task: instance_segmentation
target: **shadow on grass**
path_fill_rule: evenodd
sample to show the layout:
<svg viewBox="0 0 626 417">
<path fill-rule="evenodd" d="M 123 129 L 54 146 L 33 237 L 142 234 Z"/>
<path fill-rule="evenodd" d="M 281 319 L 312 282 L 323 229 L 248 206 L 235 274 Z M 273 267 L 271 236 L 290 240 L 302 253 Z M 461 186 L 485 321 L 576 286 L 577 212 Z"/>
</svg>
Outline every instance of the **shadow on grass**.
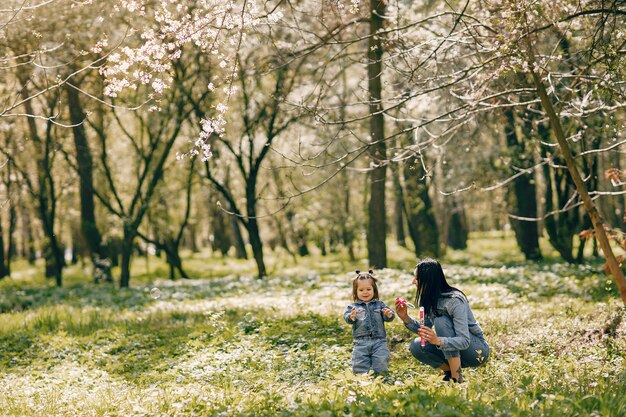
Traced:
<svg viewBox="0 0 626 417">
<path fill-rule="evenodd" d="M 40 348 L 36 336 L 22 332 L 0 336 L 0 368 L 8 369 L 28 366 L 39 356 Z"/>
<path fill-rule="evenodd" d="M 91 283 L 80 284 L 64 287 L 47 286 L 43 287 L 24 287 L 17 283 L 13 285 L 5 285 L 0 293 L 0 313 L 27 311 L 45 306 L 62 305 L 72 307 L 93 307 L 106 308 L 117 311 L 142 309 L 155 302 L 150 292 L 152 288 L 157 287 L 160 292 L 159 299 L 173 301 L 211 299 L 239 294 L 257 289 L 264 290 L 281 285 L 280 280 L 259 280 L 251 276 L 240 276 L 231 275 L 223 277 L 208 279 L 167 281 L 163 280 L 147 283 L 141 287 L 119 288 L 112 285 L 98 285 Z M 304 278 L 295 276 L 288 279 L 291 285 L 301 285 Z"/>
</svg>

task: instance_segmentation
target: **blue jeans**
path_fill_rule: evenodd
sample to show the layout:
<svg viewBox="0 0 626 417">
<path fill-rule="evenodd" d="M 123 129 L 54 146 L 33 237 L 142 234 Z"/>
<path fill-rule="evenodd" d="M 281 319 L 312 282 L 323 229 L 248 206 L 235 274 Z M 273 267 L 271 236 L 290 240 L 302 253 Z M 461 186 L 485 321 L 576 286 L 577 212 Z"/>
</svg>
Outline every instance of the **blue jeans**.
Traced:
<svg viewBox="0 0 626 417">
<path fill-rule="evenodd" d="M 352 359 L 353 372 L 356 374 L 368 373 L 371 368 L 375 374 L 388 372 L 388 366 L 390 358 L 390 353 L 387 346 L 387 340 L 384 338 L 375 338 L 363 337 L 354 339 Z"/>
<path fill-rule="evenodd" d="M 490 351 L 489 347 L 484 338 L 475 335 L 470 333 L 470 343 L 467 349 L 460 351 L 448 351 L 444 352 L 435 346 L 427 342 L 425 346 L 421 346 L 419 338 L 415 338 L 410 344 L 409 349 L 412 355 L 419 361 L 434 368 L 438 368 L 443 364 L 448 362 L 447 359 L 461 356 L 461 367 L 478 367 L 487 361 Z M 452 337 L 456 336 L 452 320 L 447 316 L 439 316 L 434 319 L 434 327 L 436 332 L 439 337 Z"/>
</svg>

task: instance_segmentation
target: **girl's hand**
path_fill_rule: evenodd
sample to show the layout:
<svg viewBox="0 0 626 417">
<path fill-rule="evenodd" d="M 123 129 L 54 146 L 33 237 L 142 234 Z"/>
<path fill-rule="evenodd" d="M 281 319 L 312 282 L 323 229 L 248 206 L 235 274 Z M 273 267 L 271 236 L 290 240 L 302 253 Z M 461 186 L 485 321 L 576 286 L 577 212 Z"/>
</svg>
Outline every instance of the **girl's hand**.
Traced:
<svg viewBox="0 0 626 417">
<path fill-rule="evenodd" d="M 424 325 L 423 325 L 419 328 L 418 333 L 422 338 L 428 342 L 433 345 L 439 346 L 441 344 L 441 340 L 437 335 L 434 329 L 432 329 Z"/>
<path fill-rule="evenodd" d="M 388 308 L 384 308 L 381 310 L 385 317 L 389 319 L 390 318 L 393 316 L 393 312 Z"/>
<path fill-rule="evenodd" d="M 398 316 L 402 321 L 406 323 L 409 321 L 409 317 L 407 312 L 408 308 L 406 303 L 403 299 L 397 298 L 395 301 L 395 309 Z"/>
<path fill-rule="evenodd" d="M 356 317 L 357 312 L 356 308 L 352 308 L 352 309 L 349 315 L 350 320 L 354 321 Z"/>
</svg>

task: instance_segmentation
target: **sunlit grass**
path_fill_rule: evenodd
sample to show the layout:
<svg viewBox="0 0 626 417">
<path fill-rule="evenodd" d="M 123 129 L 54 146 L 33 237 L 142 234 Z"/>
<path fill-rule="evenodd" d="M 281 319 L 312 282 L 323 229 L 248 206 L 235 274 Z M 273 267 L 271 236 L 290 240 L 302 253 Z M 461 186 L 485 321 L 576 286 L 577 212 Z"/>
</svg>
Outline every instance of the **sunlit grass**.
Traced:
<svg viewBox="0 0 626 417">
<path fill-rule="evenodd" d="M 206 254 L 187 254 L 185 265 L 194 279 L 170 281 L 166 264 L 157 258 L 135 259 L 131 288 L 121 290 L 112 285 L 95 285 L 79 264 L 68 268 L 65 287 L 57 288 L 42 276 L 40 265 L 21 264 L 12 278 L 0 281 L 0 415 L 5 416 L 276 416 L 409 416 L 617 416 L 626 414 L 625 331 L 623 306 L 609 277 L 602 274 L 598 262 L 576 267 L 550 259 L 540 264 L 526 263 L 518 256 L 511 237 L 476 236 L 464 252 L 449 251 L 443 263 L 450 281 L 465 291 L 493 349 L 488 365 L 466 371 L 467 382 L 459 387 L 443 384 L 438 373 L 415 362 L 406 348 L 412 336 L 397 320 L 387 326 L 392 354 L 388 379 L 359 378 L 350 372 L 351 336 L 341 316 L 350 296 L 349 284 L 354 270 L 368 268 L 363 255 L 351 262 L 344 254 L 293 259 L 269 252 L 268 261 L 269 278 L 257 280 L 253 261 L 212 258 Z M 413 297 L 409 274 L 416 261 L 409 249 L 392 246 L 392 268 L 379 271 L 381 298 L 390 305 L 396 296 Z M 151 298 L 150 288 L 159 287 L 160 298 Z"/>
</svg>

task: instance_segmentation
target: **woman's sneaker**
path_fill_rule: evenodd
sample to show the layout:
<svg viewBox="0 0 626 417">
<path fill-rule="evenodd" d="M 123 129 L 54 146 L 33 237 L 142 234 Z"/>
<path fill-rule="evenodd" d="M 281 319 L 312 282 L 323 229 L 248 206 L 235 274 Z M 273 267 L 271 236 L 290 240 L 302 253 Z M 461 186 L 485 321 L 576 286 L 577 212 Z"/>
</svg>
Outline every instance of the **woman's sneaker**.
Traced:
<svg viewBox="0 0 626 417">
<path fill-rule="evenodd" d="M 458 377 L 459 378 L 456 378 L 450 377 L 450 381 L 451 380 L 455 383 L 463 383 L 464 381 L 464 379 L 461 371 L 459 368 Z"/>
<path fill-rule="evenodd" d="M 460 369 L 458 373 L 458 378 L 453 378 L 451 375 L 451 371 L 444 371 L 444 374 L 443 381 L 448 382 L 448 381 L 452 381 L 455 383 L 462 383 L 464 380 Z"/>
</svg>

